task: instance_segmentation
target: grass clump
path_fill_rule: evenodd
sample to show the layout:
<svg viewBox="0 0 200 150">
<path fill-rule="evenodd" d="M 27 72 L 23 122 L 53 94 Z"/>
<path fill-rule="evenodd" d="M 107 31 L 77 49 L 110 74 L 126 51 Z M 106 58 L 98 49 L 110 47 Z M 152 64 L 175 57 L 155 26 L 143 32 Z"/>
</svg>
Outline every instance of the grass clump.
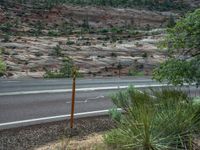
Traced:
<svg viewBox="0 0 200 150">
<path fill-rule="evenodd" d="M 194 145 L 192 142 L 195 135 L 200 133 L 200 105 L 193 105 L 193 102 L 183 92 L 166 89 L 159 91 L 151 91 L 151 95 L 146 92 L 140 92 L 132 87 L 128 87 L 130 88 L 126 91 L 122 91 L 116 94 L 112 98 L 113 102 L 117 107 L 121 107 L 125 112 L 120 118 L 115 119 L 118 128 L 112 130 L 105 135 L 104 139 L 107 144 L 117 149 L 146 150 L 175 150 L 192 149 Z M 116 114 L 116 111 L 113 112 Z"/>
</svg>

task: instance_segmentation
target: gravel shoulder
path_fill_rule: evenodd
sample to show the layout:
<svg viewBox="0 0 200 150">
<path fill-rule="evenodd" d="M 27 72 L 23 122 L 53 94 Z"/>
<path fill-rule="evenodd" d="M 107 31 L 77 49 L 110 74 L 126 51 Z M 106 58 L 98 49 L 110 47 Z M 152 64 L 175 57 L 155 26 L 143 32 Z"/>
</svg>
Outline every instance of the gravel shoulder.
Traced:
<svg viewBox="0 0 200 150">
<path fill-rule="evenodd" d="M 62 142 L 63 137 L 66 137 L 71 139 L 73 137 L 83 138 L 88 135 L 93 133 L 97 133 L 101 132 L 106 131 L 114 127 L 114 124 L 108 116 L 102 116 L 100 117 L 94 117 L 78 119 L 75 122 L 75 128 L 72 130 L 69 129 L 69 120 L 66 120 L 62 121 L 43 124 L 31 126 L 29 126 L 21 128 L 17 128 L 6 130 L 4 130 L 0 131 L 0 150 L 31 150 L 36 149 L 45 145 L 48 143 L 57 141 L 61 140 Z"/>
</svg>

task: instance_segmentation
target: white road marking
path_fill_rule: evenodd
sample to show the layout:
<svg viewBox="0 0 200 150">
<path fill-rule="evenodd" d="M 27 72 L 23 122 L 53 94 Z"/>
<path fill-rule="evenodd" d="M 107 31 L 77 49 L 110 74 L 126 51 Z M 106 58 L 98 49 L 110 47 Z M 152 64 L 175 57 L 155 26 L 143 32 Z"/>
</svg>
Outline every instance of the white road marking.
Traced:
<svg viewBox="0 0 200 150">
<path fill-rule="evenodd" d="M 4 96 L 19 95 L 23 95 L 36 94 L 53 93 L 59 93 L 70 92 L 73 90 L 71 89 L 58 89 L 54 90 L 48 90 L 32 91 L 26 91 L 10 92 L 0 93 L 0 96 Z M 77 92 L 95 91 L 102 90 L 110 90 L 125 89 L 129 87 L 130 86 L 111 86 L 109 87 L 98 87 L 84 88 L 76 89 Z M 170 86 L 167 84 L 151 84 L 147 85 L 134 85 L 135 88 L 139 88 L 152 87 L 157 87 Z"/>
<path fill-rule="evenodd" d="M 14 81 L 10 80 L 7 80 L 3 81 L 0 82 L 4 83 L 17 83 L 21 81 L 17 81 L 13 80 Z"/>
<path fill-rule="evenodd" d="M 98 96 L 94 98 L 89 98 L 84 101 L 87 102 L 89 101 L 87 100 L 93 100 L 101 98 L 104 98 L 106 96 L 101 95 L 99 96 Z"/>
<path fill-rule="evenodd" d="M 86 103 L 88 101 L 75 101 L 75 103 Z M 65 102 L 68 104 L 72 103 L 69 101 L 70 102 Z"/>
<path fill-rule="evenodd" d="M 94 98 L 90 98 L 86 99 L 83 101 L 75 101 L 75 103 L 87 103 L 89 99 L 90 100 L 93 100 L 101 98 L 102 98 L 106 97 L 102 95 L 103 96 L 98 96 Z M 72 102 L 67 102 L 65 103 L 70 104 Z"/>
<path fill-rule="evenodd" d="M 14 125 L 22 124 L 27 123 L 36 122 L 49 120 L 58 119 L 65 119 L 70 117 L 70 114 L 66 114 L 68 115 L 64 115 L 54 116 L 48 117 L 38 118 L 25 120 L 10 122 L 2 123 L 0 124 L 0 128 L 5 128 L 3 127 L 9 128 L 9 126 Z M 74 116 L 77 117 L 85 116 L 89 115 L 102 114 L 106 114 L 110 111 L 108 110 L 100 110 L 96 111 L 84 112 L 79 113 L 75 113 Z M 116 110 L 121 111 L 123 110 L 119 108 Z"/>
</svg>

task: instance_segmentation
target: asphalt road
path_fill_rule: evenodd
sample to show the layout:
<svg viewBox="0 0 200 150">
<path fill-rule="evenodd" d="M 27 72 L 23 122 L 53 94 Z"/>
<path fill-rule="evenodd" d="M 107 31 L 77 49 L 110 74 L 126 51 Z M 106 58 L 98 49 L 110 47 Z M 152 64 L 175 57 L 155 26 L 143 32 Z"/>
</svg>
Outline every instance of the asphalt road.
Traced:
<svg viewBox="0 0 200 150">
<path fill-rule="evenodd" d="M 12 92 L 23 91 L 33 91 L 46 90 L 65 89 L 71 89 L 72 83 L 73 82 L 69 79 L 56 79 L 44 80 L 37 79 L 33 80 L 0 80 L 0 93 Z M 116 85 L 122 85 L 120 86 L 131 84 L 148 84 L 157 83 L 154 81 L 150 79 L 152 78 L 148 77 L 145 78 L 134 78 L 136 79 L 130 78 L 115 78 L 95 79 L 77 79 L 77 88 L 99 87 L 111 86 Z"/>
<path fill-rule="evenodd" d="M 0 129 L 15 127 L 46 122 L 65 119 L 67 114 L 68 118 L 71 110 L 71 80 L 60 79 L 58 80 L 0 80 Z M 77 80 L 77 88 L 75 108 L 75 113 L 79 116 L 78 114 L 85 115 L 97 115 L 102 113 L 108 110 L 113 107 L 110 97 L 111 93 L 113 93 L 117 91 L 119 87 L 124 88 L 130 84 L 138 86 L 142 90 L 146 89 L 147 86 L 159 86 L 159 83 L 153 81 L 149 78 L 136 78 L 138 79 L 125 78 L 121 79 L 117 78 L 108 78 L 106 79 L 92 79 L 94 80 L 86 79 L 85 80 L 81 79 Z M 199 94 L 194 87 L 190 88 L 190 92 L 194 94 Z M 189 89 L 184 89 L 187 91 Z"/>
</svg>

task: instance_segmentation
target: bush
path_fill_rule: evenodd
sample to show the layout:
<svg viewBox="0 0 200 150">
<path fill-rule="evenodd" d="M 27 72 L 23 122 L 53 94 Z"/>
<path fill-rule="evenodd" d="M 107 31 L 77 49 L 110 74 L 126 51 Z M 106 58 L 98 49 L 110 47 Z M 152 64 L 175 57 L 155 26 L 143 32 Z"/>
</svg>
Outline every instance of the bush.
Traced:
<svg viewBox="0 0 200 150">
<path fill-rule="evenodd" d="M 53 48 L 53 52 L 51 54 L 52 56 L 63 57 L 64 55 L 62 52 L 62 47 L 61 49 L 60 45 L 55 45 L 57 46 Z"/>
<path fill-rule="evenodd" d="M 49 32 L 48 30 L 48 36 L 59 36 L 61 34 L 57 31 L 50 30 Z"/>
<path fill-rule="evenodd" d="M 192 142 L 194 135 L 200 133 L 200 105 L 193 105 L 192 101 L 183 92 L 166 89 L 154 91 L 151 91 L 151 95 L 146 92 L 140 92 L 131 87 L 126 91 L 122 91 L 116 94 L 112 98 L 113 102 L 117 107 L 121 107 L 125 111 L 120 120 L 121 121 L 115 120 L 117 124 L 117 128 L 112 130 L 106 134 L 104 138 L 106 143 L 116 149 L 126 149 L 141 150 L 139 149 L 148 150 L 157 150 L 188 149 L 192 149 Z"/>
<path fill-rule="evenodd" d="M 63 64 L 61 68 L 60 69 L 60 70 L 55 71 L 51 71 L 47 70 L 44 76 L 44 78 L 71 78 L 72 76 L 74 64 L 72 59 L 68 58 L 64 58 L 66 59 L 63 59 Z M 77 69 L 77 77 L 82 77 L 82 76 L 78 71 Z"/>
<path fill-rule="evenodd" d="M 128 74 L 128 76 L 144 76 L 144 72 L 142 71 L 138 71 L 133 69 L 129 69 Z"/>
<path fill-rule="evenodd" d="M 4 62 L 2 61 L 1 56 L 1 51 L 0 54 L 0 77 L 4 75 L 6 71 L 6 66 Z"/>
<path fill-rule="evenodd" d="M 13 25 L 9 22 L 5 23 L 0 25 L 0 30 L 6 33 L 10 33 L 13 26 L 11 26 Z"/>
<path fill-rule="evenodd" d="M 66 45 L 74 45 L 75 43 L 75 42 L 68 39 L 68 42 L 67 40 Z"/>
</svg>

